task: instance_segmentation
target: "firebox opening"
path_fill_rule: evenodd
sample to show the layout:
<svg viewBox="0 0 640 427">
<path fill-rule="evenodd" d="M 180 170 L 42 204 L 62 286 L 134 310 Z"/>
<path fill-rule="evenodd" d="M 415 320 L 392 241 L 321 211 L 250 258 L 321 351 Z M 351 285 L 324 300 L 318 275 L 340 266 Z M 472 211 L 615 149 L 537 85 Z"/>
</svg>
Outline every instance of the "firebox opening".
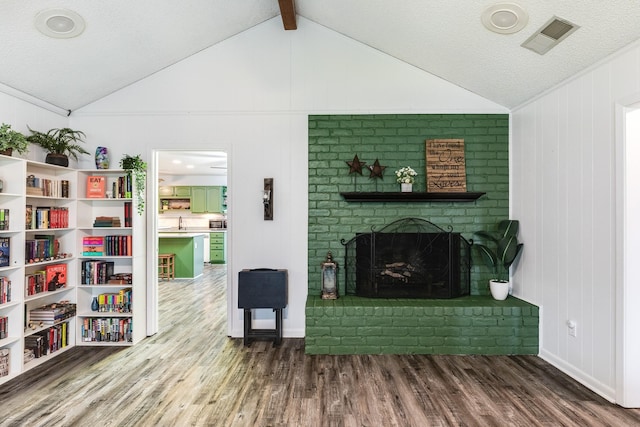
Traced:
<svg viewBox="0 0 640 427">
<path fill-rule="evenodd" d="M 395 222 L 379 231 L 373 230 L 369 233 L 360 233 L 346 243 L 345 261 L 346 289 L 347 293 L 365 297 L 386 298 L 453 298 L 469 294 L 470 256 L 469 244 L 460 234 L 444 230 L 425 220 L 413 218 L 407 218 Z"/>
</svg>

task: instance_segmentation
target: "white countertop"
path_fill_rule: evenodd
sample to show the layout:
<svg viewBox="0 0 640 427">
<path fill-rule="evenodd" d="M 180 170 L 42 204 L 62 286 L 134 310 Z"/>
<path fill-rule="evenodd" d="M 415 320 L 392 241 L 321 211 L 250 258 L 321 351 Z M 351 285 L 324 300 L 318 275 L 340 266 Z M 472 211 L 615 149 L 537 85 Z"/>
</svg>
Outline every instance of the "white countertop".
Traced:
<svg viewBox="0 0 640 427">
<path fill-rule="evenodd" d="M 168 233 L 198 233 L 203 234 L 201 233 L 222 232 L 226 232 L 228 229 L 215 229 L 191 227 L 187 227 L 186 229 L 170 228 L 165 228 L 159 227 L 157 231 L 159 234 Z"/>
<path fill-rule="evenodd" d="M 159 232 L 158 235 L 159 238 L 191 238 L 199 236 L 203 236 L 209 232 L 190 232 L 182 231 L 180 232 Z"/>
</svg>

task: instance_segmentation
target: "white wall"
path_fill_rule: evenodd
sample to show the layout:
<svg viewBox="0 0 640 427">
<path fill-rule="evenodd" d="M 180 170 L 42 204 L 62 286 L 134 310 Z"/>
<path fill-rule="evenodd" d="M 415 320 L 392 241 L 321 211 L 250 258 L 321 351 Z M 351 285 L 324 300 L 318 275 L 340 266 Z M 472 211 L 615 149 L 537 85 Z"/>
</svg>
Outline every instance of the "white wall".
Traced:
<svg viewBox="0 0 640 427">
<path fill-rule="evenodd" d="M 289 307 L 285 313 L 284 336 L 304 336 L 307 287 L 307 174 L 308 114 L 339 113 L 507 113 L 505 108 L 302 18 L 298 19 L 298 31 L 284 31 L 279 16 L 201 52 L 76 112 L 71 117 L 71 126 L 86 132 L 92 145 L 107 145 L 115 159 L 125 152 L 151 159 L 154 149 L 206 149 L 227 151 L 229 156 L 229 246 L 230 254 L 229 276 L 232 281 L 232 336 L 242 336 L 241 312 L 237 309 L 236 283 L 238 271 L 245 268 L 271 267 L 289 269 Z M 263 221 L 260 191 L 265 177 L 274 177 L 274 221 Z"/>
<path fill-rule="evenodd" d="M 23 100 L 24 99 L 31 100 L 32 98 L 0 84 L 0 123 L 6 123 L 11 125 L 12 129 L 21 132 L 27 136 L 30 135 L 28 127 L 32 129 L 45 132 L 52 128 L 58 128 L 68 126 L 68 117 L 48 110 L 39 105 L 49 106 L 44 102 L 32 99 L 40 105 Z M 20 155 L 14 151 L 13 156 L 43 162 L 46 154 L 43 150 L 36 146 L 30 144 L 28 153 Z M 51 110 L 60 110 L 50 105 Z"/>
<path fill-rule="evenodd" d="M 512 217 L 521 220 L 521 238 L 526 246 L 515 277 L 514 294 L 542 307 L 540 356 L 609 399 L 615 401 L 616 307 L 616 194 L 615 105 L 617 100 L 640 91 L 640 47 L 636 44 L 512 112 L 511 183 Z M 577 337 L 569 337 L 567 319 L 577 322 Z"/>
</svg>

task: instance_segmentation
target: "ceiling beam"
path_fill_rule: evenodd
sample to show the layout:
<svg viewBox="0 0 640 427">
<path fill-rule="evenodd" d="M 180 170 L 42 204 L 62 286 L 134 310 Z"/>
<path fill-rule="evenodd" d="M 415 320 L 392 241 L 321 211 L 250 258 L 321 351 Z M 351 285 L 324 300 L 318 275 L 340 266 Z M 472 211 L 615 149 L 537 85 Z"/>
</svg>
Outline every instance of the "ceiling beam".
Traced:
<svg viewBox="0 0 640 427">
<path fill-rule="evenodd" d="M 295 5 L 295 0 L 278 0 L 281 14 L 284 27 L 285 30 L 297 30 L 296 18 Z"/>
</svg>

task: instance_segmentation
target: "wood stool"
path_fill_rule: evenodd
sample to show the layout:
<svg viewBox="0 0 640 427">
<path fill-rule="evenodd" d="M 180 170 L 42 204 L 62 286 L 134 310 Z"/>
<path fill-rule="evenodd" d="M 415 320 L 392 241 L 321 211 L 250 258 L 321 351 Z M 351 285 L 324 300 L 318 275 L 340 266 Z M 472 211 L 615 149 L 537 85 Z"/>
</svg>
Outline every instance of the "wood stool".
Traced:
<svg viewBox="0 0 640 427">
<path fill-rule="evenodd" d="M 159 254 L 158 259 L 158 269 L 159 267 L 158 278 L 163 279 L 171 280 L 175 278 L 175 254 L 171 253 L 172 254 Z"/>
</svg>

